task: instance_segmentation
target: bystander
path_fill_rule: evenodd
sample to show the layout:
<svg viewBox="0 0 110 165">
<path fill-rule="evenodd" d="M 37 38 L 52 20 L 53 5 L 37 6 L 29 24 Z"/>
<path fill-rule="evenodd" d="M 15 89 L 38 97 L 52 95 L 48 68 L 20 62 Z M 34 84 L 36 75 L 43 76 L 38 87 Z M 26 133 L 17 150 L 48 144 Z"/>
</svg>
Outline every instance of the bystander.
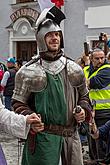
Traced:
<svg viewBox="0 0 110 165">
<path fill-rule="evenodd" d="M 1 85 L 3 89 L 3 93 L 5 106 L 7 109 L 11 110 L 11 100 L 13 93 L 14 87 L 15 75 L 16 73 L 15 60 L 14 58 L 8 58 L 7 60 L 7 64 L 8 70 L 5 72 L 1 81 Z"/>
<path fill-rule="evenodd" d="M 99 127 L 104 124 L 105 124 L 106 121 L 110 120 L 110 64 L 106 61 L 106 57 L 104 51 L 98 48 L 95 48 L 91 54 L 90 61 L 90 65 L 85 67 L 84 69 L 85 77 L 86 75 L 87 84 L 89 91 L 89 96 L 91 100 L 93 103 L 93 107 L 95 111 L 95 120 L 97 127 Z M 91 139 L 90 148 L 90 155 L 91 159 L 95 159 L 102 158 L 105 156 L 106 149 L 105 145 L 106 146 L 105 142 L 100 139 L 99 138 L 97 145 L 95 141 Z"/>
</svg>

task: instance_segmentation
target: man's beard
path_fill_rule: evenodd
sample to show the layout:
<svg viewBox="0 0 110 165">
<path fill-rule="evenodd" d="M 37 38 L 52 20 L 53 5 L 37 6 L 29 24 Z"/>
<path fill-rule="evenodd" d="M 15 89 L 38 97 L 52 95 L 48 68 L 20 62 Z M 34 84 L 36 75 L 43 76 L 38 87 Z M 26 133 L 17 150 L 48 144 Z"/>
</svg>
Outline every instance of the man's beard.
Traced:
<svg viewBox="0 0 110 165">
<path fill-rule="evenodd" d="M 62 55 L 62 50 L 60 50 L 56 52 L 55 51 L 51 51 L 45 52 L 40 53 L 41 58 L 48 61 L 55 61 L 61 57 Z"/>
</svg>

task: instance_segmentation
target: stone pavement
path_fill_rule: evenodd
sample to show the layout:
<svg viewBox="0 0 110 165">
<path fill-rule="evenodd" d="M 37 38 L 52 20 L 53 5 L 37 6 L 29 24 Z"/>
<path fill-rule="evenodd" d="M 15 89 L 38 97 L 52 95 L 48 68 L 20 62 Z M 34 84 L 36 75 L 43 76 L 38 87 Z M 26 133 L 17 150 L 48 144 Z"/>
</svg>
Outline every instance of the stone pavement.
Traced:
<svg viewBox="0 0 110 165">
<path fill-rule="evenodd" d="M 22 144 L 20 148 L 20 145 L 18 149 L 18 139 L 14 137 L 9 135 L 6 133 L 2 131 L 0 131 L 0 143 L 4 152 L 7 162 L 7 165 L 20 165 L 21 163 L 20 164 L 21 160 L 21 156 L 20 153 L 22 152 Z M 21 152 L 20 151 L 21 148 Z M 19 160 L 18 158 L 19 156 Z"/>
</svg>

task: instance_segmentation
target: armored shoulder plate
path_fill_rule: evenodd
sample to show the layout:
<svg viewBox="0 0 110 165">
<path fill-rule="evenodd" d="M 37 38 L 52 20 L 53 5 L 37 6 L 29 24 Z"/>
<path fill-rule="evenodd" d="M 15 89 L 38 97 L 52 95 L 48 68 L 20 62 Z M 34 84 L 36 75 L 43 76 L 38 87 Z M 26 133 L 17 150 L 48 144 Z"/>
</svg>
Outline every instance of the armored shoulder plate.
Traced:
<svg viewBox="0 0 110 165">
<path fill-rule="evenodd" d="M 72 86 L 80 87 L 84 82 L 85 84 L 85 78 L 82 68 L 77 64 L 73 61 L 68 59 L 67 62 L 67 69 L 69 80 Z"/>
<path fill-rule="evenodd" d="M 36 63 L 32 64 L 28 66 L 25 65 L 22 67 L 20 69 L 17 73 L 15 79 L 15 87 L 14 91 L 13 98 L 19 100 L 17 101 L 26 102 L 31 92 L 37 92 L 42 90 L 46 87 L 47 83 L 46 74 L 41 65 L 38 64 L 40 63 Z"/>
</svg>

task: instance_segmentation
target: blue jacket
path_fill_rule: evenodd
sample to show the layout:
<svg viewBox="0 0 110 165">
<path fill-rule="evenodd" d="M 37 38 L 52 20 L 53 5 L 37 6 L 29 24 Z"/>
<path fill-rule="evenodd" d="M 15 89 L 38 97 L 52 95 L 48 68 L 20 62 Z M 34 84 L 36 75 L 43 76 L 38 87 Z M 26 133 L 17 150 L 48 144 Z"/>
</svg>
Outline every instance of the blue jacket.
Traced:
<svg viewBox="0 0 110 165">
<path fill-rule="evenodd" d="M 109 121 L 105 123 L 105 124 L 100 127 L 99 128 L 99 138 L 100 138 L 106 141 L 107 139 L 107 153 L 109 153 L 110 151 L 110 119 Z"/>
<path fill-rule="evenodd" d="M 101 70 L 100 70 L 97 75 L 91 78 L 90 81 L 90 89 L 101 89 L 105 87 L 110 84 L 110 68 L 105 68 Z M 95 71 L 92 64 L 90 64 L 90 69 L 89 76 Z M 106 60 L 104 64 L 107 64 Z"/>
</svg>

